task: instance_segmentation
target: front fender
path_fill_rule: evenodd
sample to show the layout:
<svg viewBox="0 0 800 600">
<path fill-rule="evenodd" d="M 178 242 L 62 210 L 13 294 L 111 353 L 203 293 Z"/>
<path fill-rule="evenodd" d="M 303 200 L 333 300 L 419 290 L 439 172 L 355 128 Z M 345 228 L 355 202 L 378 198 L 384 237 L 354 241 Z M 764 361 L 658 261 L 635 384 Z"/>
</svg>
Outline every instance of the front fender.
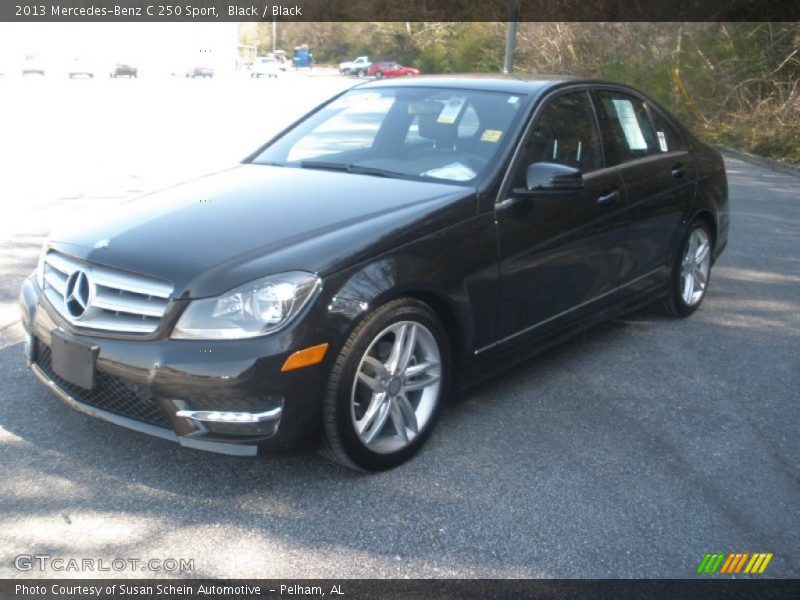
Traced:
<svg viewBox="0 0 800 600">
<path fill-rule="evenodd" d="M 395 251 L 365 262 L 331 278 L 328 289 L 330 296 L 328 309 L 331 314 L 348 321 L 348 329 L 352 330 L 369 311 L 389 301 L 402 297 L 412 297 L 427 302 L 444 323 L 456 345 L 454 354 L 468 362 L 474 348 L 487 343 L 493 338 L 497 295 L 497 248 L 493 218 L 488 214 L 478 215 L 455 226 L 411 243 Z"/>
</svg>

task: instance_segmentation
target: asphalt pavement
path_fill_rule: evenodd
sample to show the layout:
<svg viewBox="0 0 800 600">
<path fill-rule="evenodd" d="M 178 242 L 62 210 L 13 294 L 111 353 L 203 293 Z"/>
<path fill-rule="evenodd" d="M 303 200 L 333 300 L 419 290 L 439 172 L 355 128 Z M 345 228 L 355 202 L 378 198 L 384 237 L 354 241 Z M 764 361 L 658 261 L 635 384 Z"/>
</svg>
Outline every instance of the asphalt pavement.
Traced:
<svg viewBox="0 0 800 600">
<path fill-rule="evenodd" d="M 67 558 L 193 559 L 195 568 L 170 575 L 206 577 L 691 577 L 706 552 L 774 552 L 765 576 L 800 577 L 800 199 L 800 179 L 728 158 L 732 220 L 729 247 L 713 269 L 709 291 L 702 308 L 689 319 L 673 320 L 645 310 L 602 325 L 452 400 L 431 440 L 414 460 L 390 472 L 366 476 L 345 470 L 309 452 L 246 460 L 194 451 L 83 416 L 62 405 L 23 367 L 20 325 L 14 321 L 19 282 L 33 269 L 41 242 L 52 227 L 119 204 L 135 194 L 236 159 L 317 100 L 356 81 L 294 74 L 278 82 L 223 81 L 105 82 L 13 83 L 4 97 L 18 116 L 11 134 L 0 138 L 0 157 L 14 165 L 0 185 L 0 441 L 0 577 L 109 576 L 98 572 L 18 571 L 12 562 L 21 553 Z M 135 569 L 119 575 L 146 577 L 152 573 Z"/>
</svg>

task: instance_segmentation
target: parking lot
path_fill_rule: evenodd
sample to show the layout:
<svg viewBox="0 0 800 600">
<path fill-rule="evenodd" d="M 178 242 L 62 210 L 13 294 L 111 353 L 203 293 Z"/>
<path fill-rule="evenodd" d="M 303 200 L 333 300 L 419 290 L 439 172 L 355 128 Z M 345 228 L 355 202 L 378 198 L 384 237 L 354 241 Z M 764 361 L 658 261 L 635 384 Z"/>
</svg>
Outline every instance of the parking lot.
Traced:
<svg viewBox="0 0 800 600">
<path fill-rule="evenodd" d="M 194 571 L 167 575 L 207 577 L 691 577 L 705 552 L 774 552 L 766 576 L 800 578 L 800 405 L 797 392 L 800 376 L 800 179 L 728 158 L 733 223 L 728 248 L 712 272 L 711 287 L 702 308 L 690 319 L 675 321 L 645 310 L 596 328 L 452 400 L 434 436 L 414 460 L 393 471 L 375 475 L 355 474 L 308 452 L 247 460 L 193 451 L 86 417 L 63 406 L 23 366 L 16 297 L 20 282 L 33 269 L 41 243 L 52 229 L 113 209 L 135 195 L 232 164 L 321 99 L 358 81 L 324 73 L 289 72 L 279 79 L 0 80 L 3 122 L 0 140 L 0 379 L 0 576 L 93 576 L 93 572 L 18 571 L 12 564 L 16 555 L 37 553 L 68 558 L 193 558 Z M 139 570 L 120 575 L 151 576 Z"/>
</svg>

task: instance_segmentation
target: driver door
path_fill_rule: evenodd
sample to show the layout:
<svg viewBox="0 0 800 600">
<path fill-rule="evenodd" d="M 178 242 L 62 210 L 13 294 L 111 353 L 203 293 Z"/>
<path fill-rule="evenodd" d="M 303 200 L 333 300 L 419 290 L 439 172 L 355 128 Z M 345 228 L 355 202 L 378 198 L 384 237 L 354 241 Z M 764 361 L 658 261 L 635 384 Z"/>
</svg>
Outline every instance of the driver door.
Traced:
<svg viewBox="0 0 800 600">
<path fill-rule="evenodd" d="M 626 205 L 625 191 L 617 168 L 605 168 L 597 121 L 588 91 L 570 91 L 549 99 L 523 138 L 522 147 L 512 168 L 509 188 L 495 207 L 500 250 L 500 288 L 498 310 L 498 339 L 503 342 L 535 336 L 549 326 L 563 323 L 582 314 L 581 309 L 590 309 L 618 284 L 624 236 Z M 539 162 L 554 163 L 580 169 L 583 185 L 570 190 L 553 189 L 528 190 L 527 167 Z"/>
</svg>

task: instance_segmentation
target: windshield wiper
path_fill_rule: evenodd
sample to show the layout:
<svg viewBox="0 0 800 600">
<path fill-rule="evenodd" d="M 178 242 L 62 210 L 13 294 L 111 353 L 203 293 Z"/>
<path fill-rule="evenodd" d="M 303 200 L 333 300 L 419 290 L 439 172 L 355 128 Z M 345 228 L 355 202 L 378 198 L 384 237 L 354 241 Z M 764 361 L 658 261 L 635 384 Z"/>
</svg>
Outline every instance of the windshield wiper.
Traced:
<svg viewBox="0 0 800 600">
<path fill-rule="evenodd" d="M 334 170 L 357 174 L 361 174 L 395 178 L 408 178 L 413 177 L 408 174 L 379 168 L 352 164 L 321 161 L 305 161 L 299 161 L 298 165 L 302 168 Z"/>
<path fill-rule="evenodd" d="M 287 164 L 283 162 L 267 161 L 261 162 L 257 161 L 253 161 L 253 164 L 268 166 L 286 167 L 288 165 Z"/>
</svg>

